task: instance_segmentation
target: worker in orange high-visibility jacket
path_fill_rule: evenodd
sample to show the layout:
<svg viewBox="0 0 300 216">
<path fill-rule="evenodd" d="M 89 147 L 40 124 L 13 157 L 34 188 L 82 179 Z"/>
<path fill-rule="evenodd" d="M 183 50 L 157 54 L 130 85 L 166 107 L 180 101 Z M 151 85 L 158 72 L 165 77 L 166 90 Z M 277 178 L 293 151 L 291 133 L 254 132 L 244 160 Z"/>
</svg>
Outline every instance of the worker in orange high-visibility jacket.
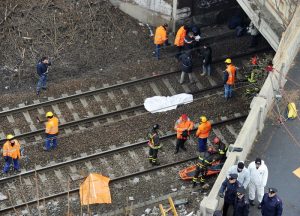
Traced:
<svg viewBox="0 0 300 216">
<path fill-rule="evenodd" d="M 184 25 L 185 26 L 181 26 L 177 32 L 174 43 L 175 46 L 177 46 L 178 52 L 175 56 L 176 58 L 180 58 L 179 57 L 182 53 L 182 52 L 184 45 L 184 39 L 186 35 L 188 28 L 188 26 Z"/>
<path fill-rule="evenodd" d="M 236 74 L 236 67 L 232 64 L 232 60 L 228 58 L 225 60 L 226 66 L 226 70 L 224 72 L 224 90 L 225 90 L 224 94 L 226 101 L 227 99 L 232 97 L 232 89 L 235 82 Z"/>
<path fill-rule="evenodd" d="M 58 129 L 59 122 L 57 117 L 54 117 L 54 114 L 51 112 L 47 112 L 46 115 L 47 120 L 46 125 L 45 134 L 46 132 L 46 137 L 44 150 L 46 151 L 50 151 L 52 147 L 53 150 L 57 145 L 57 141 Z"/>
<path fill-rule="evenodd" d="M 184 145 L 187 139 L 190 134 L 190 132 L 193 128 L 194 127 L 194 123 L 190 120 L 186 114 L 182 114 L 180 118 L 176 121 L 174 128 L 175 131 L 176 129 L 177 134 L 177 138 L 175 154 L 176 154 L 179 152 L 179 148 L 183 149 L 185 151 L 187 150 L 185 146 Z"/>
<path fill-rule="evenodd" d="M 7 136 L 7 140 L 4 145 L 3 148 L 3 156 L 5 161 L 5 165 L 3 171 L 3 173 L 7 174 L 10 169 L 11 164 L 13 163 L 14 167 L 14 169 L 16 172 L 20 172 L 19 160 L 20 158 L 20 145 L 18 141 L 16 140 L 12 134 L 8 134 Z"/>
<path fill-rule="evenodd" d="M 198 151 L 201 152 L 206 152 L 207 146 L 207 139 L 209 136 L 211 129 L 211 123 L 209 122 L 205 116 L 201 116 L 200 119 L 200 123 L 197 130 L 196 135 L 198 138 Z"/>
<path fill-rule="evenodd" d="M 157 27 L 155 32 L 154 39 L 154 43 L 156 46 L 155 51 L 155 55 L 159 61 L 160 58 L 160 50 L 162 45 L 165 44 L 166 46 L 170 45 L 168 41 L 167 30 L 168 26 L 169 25 L 165 23 L 164 25 Z"/>
</svg>

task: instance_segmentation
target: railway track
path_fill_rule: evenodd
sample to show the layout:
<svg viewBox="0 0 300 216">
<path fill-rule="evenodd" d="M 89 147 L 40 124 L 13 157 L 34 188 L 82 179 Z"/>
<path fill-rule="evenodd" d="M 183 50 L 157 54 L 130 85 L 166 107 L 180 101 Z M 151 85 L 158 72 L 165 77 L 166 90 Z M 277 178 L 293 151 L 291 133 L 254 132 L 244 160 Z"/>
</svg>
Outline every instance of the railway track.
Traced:
<svg viewBox="0 0 300 216">
<path fill-rule="evenodd" d="M 36 142 L 42 140 L 41 134 L 44 130 L 44 125 L 36 121 L 37 116 L 44 116 L 46 112 L 51 110 L 59 117 L 61 132 L 68 134 L 77 126 L 81 129 L 87 126 L 87 124 L 97 125 L 116 121 L 140 114 L 144 112 L 143 103 L 143 99 L 156 95 L 173 95 L 184 92 L 203 96 L 208 92 L 214 91 L 222 88 L 222 70 L 216 68 L 217 74 L 210 76 L 202 77 L 196 72 L 196 84 L 190 84 L 178 85 L 180 71 L 175 71 L 145 78 L 139 79 L 132 79 L 132 81 L 122 82 L 117 82 L 117 84 L 97 89 L 93 88 L 85 92 L 78 91 L 72 95 L 63 95 L 59 98 L 49 98 L 45 101 L 35 100 L 33 104 L 26 105 L 22 104 L 15 108 L 4 108 L 0 113 L 0 118 L 3 124 L 2 132 L 0 132 L 1 142 L 5 141 L 5 134 L 13 132 L 16 137 L 20 139 L 21 144 L 27 142 L 23 139 L 27 137 L 33 138 Z M 259 50 L 255 50 L 245 53 L 240 53 L 234 56 L 235 61 L 248 61 L 250 55 L 254 53 L 262 52 L 268 49 L 263 48 Z M 223 61 L 223 57 L 214 61 L 215 65 Z M 136 92 L 140 95 L 137 97 L 131 97 L 131 92 Z"/>
<path fill-rule="evenodd" d="M 93 172 L 101 173 L 108 176 L 112 179 L 112 188 L 119 189 L 126 186 L 123 185 L 132 184 L 132 177 L 143 176 L 150 181 L 149 173 L 160 170 L 164 173 L 164 169 L 176 166 L 180 164 L 186 164 L 197 157 L 196 153 L 196 138 L 191 138 L 188 142 L 188 152 L 180 152 L 180 154 L 173 156 L 176 140 L 176 134 L 169 132 L 162 137 L 163 151 L 159 151 L 161 165 L 157 167 L 153 167 L 147 162 L 148 149 L 146 140 L 142 140 L 136 143 L 126 145 L 116 148 L 112 146 L 109 150 L 87 155 L 60 163 L 56 163 L 45 167 L 36 168 L 35 170 L 29 170 L 16 175 L 0 179 L 0 191 L 8 197 L 8 199 L 0 202 L 0 213 L 6 213 L 9 215 L 13 211 L 16 213 L 22 211 L 30 214 L 33 209 L 37 209 L 35 204 L 39 202 L 52 200 L 61 197 L 65 197 L 69 194 L 78 192 L 78 186 L 80 182 L 88 173 Z M 229 143 L 233 142 L 238 132 L 242 125 L 242 121 L 246 118 L 247 114 L 236 113 L 233 116 L 223 117 L 218 121 L 213 121 L 213 134 L 218 136 L 225 142 Z"/>
</svg>

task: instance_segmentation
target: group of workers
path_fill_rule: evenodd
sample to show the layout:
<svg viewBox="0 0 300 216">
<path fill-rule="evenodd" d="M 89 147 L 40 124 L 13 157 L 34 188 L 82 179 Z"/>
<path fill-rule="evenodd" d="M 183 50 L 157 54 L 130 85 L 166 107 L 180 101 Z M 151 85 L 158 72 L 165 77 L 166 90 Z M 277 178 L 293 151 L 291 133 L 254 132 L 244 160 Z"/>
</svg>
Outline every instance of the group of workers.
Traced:
<svg viewBox="0 0 300 216">
<path fill-rule="evenodd" d="M 194 48 L 199 46 L 200 34 L 200 30 L 196 26 L 190 27 L 186 25 L 182 25 L 178 30 L 175 39 L 174 44 L 177 48 L 177 52 L 175 56 L 181 63 L 181 71 L 180 84 L 183 84 L 185 79 L 186 75 L 188 75 L 190 83 L 194 83 L 195 81 L 193 73 L 192 74 L 193 69 L 192 52 Z M 237 69 L 232 62 L 231 58 L 227 58 L 225 61 L 226 67 L 224 71 L 224 96 L 226 101 L 233 96 L 233 87 L 235 83 L 236 77 L 236 73 Z M 157 27 L 154 37 L 155 51 L 155 56 L 160 60 L 160 50 L 163 45 L 170 45 L 168 39 L 167 32 L 168 24 L 164 24 L 164 25 Z M 211 76 L 212 51 L 211 47 L 207 44 L 203 44 L 202 59 L 202 71 L 201 76 L 206 75 Z"/>
<path fill-rule="evenodd" d="M 5 161 L 5 164 L 3 169 L 3 173 L 6 174 L 11 170 L 12 163 L 13 165 L 13 170 L 16 172 L 20 172 L 20 167 L 19 160 L 21 156 L 21 149 L 19 141 L 12 134 L 8 134 L 6 137 L 6 141 L 3 146 L 3 157 Z M 46 117 L 47 119 L 45 125 L 45 146 L 42 148 L 46 151 L 50 151 L 52 149 L 56 148 L 57 144 L 58 127 L 59 123 L 58 118 L 54 116 L 53 112 L 50 111 L 46 113 Z"/>
<path fill-rule="evenodd" d="M 268 174 L 268 169 L 264 161 L 257 157 L 256 160 L 250 163 L 248 169 L 242 160 L 237 165 L 233 165 L 227 172 L 227 176 L 222 185 L 219 191 L 219 196 L 224 199 L 223 216 L 229 215 L 230 210 L 228 209 L 232 208 L 234 216 L 249 216 L 249 205 L 254 206 L 255 204 L 254 200 L 257 194 L 258 207 L 261 211 L 263 216 L 282 216 L 282 200 L 276 195 L 277 189 L 270 187 L 268 193 L 264 194 L 264 189 L 267 184 Z M 213 138 L 213 145 L 208 145 L 208 138 L 212 129 L 211 124 L 205 116 L 201 116 L 198 128 L 195 134 L 198 139 L 198 149 L 199 155 L 194 176 L 192 180 L 193 188 L 199 184 L 203 186 L 205 183 L 205 178 L 209 167 L 214 165 L 216 163 L 220 164 L 225 162 L 228 146 L 217 137 Z M 186 114 L 182 114 L 175 124 L 174 128 L 177 140 L 174 154 L 178 153 L 181 148 L 185 152 L 187 149 L 185 143 L 194 128 L 194 123 Z M 153 165 L 160 165 L 157 158 L 159 149 L 161 148 L 160 137 L 162 133 L 158 124 L 155 124 L 148 133 L 149 157 L 149 162 Z M 249 187 L 249 199 L 246 195 L 246 191 Z"/>
<path fill-rule="evenodd" d="M 255 195 L 257 194 L 258 205 L 258 209 L 261 209 L 261 214 L 264 216 L 281 216 L 283 211 L 281 199 L 276 195 L 278 189 L 271 187 L 268 189 L 268 193 L 264 193 L 264 189 L 267 184 L 268 174 L 268 169 L 264 161 L 257 157 L 256 160 L 251 162 L 247 168 L 242 160 L 237 165 L 233 165 L 227 172 L 227 177 L 223 182 L 221 187 L 219 191 L 219 196 L 224 199 L 223 216 L 229 215 L 240 216 L 249 216 L 249 206 L 255 206 Z M 249 197 L 247 198 L 246 194 L 246 190 L 249 186 Z M 233 209 L 233 215 L 228 212 L 232 212 Z"/>
<path fill-rule="evenodd" d="M 206 116 L 201 116 L 199 125 L 195 134 L 198 139 L 198 151 L 200 155 L 196 164 L 196 169 L 195 174 L 193 178 L 193 186 L 195 186 L 199 183 L 204 184 L 205 182 L 205 177 L 208 167 L 212 165 L 213 162 L 217 161 L 223 164 L 226 158 L 227 145 L 221 141 L 217 136 L 213 140 L 214 145 L 207 146 L 208 138 L 212 129 L 211 123 L 208 120 Z M 194 128 L 194 122 L 190 120 L 187 114 L 182 114 L 176 122 L 174 128 L 176 132 L 176 145 L 174 154 L 178 154 L 180 149 L 187 151 L 185 144 L 191 133 Z M 153 165 L 160 165 L 157 158 L 159 149 L 161 148 L 160 137 L 161 133 L 159 124 L 155 124 L 148 133 L 149 157 L 148 156 L 149 162 Z"/>
</svg>

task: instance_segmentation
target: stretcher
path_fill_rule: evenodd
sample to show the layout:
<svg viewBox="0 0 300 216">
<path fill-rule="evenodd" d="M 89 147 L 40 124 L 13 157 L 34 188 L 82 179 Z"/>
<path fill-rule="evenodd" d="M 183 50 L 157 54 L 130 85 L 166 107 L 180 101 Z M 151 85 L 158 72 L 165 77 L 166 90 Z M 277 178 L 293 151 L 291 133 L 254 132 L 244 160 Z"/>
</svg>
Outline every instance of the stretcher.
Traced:
<svg viewBox="0 0 300 216">
<path fill-rule="evenodd" d="M 196 169 L 196 165 L 192 165 L 180 171 L 179 172 L 180 178 L 183 180 L 192 180 L 192 179 L 194 176 Z M 212 166 L 208 167 L 207 171 L 205 176 L 209 176 L 219 174 L 224 164 L 219 161 L 216 161 L 212 163 Z"/>
</svg>

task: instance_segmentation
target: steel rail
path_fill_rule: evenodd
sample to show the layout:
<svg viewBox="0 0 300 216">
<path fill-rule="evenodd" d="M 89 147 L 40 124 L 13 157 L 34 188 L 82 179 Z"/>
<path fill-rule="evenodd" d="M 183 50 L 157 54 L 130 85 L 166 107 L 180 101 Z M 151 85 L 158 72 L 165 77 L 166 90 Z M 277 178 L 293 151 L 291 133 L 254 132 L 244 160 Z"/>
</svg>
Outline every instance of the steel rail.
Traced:
<svg viewBox="0 0 300 216">
<path fill-rule="evenodd" d="M 95 120 L 96 119 L 104 119 L 109 117 L 110 116 L 114 116 L 119 114 L 128 112 L 137 111 L 144 108 L 144 104 L 140 104 L 135 106 L 129 107 L 119 110 L 109 112 L 92 116 L 90 117 L 84 118 L 77 120 L 72 121 L 59 125 L 59 130 L 72 126 L 76 126 L 80 124 L 91 122 Z M 217 84 L 217 85 L 205 88 L 202 89 L 198 91 L 192 92 L 189 94 L 197 95 L 202 94 L 208 91 L 214 90 L 223 87 L 223 84 Z M 46 130 L 43 128 L 44 129 L 40 129 L 33 131 L 28 132 L 21 134 L 16 135 L 13 137 L 18 138 L 22 138 L 31 136 L 42 133 Z M 0 143 L 6 141 L 6 139 L 0 139 Z M 240 83 L 246 82 L 245 81 L 245 80 L 241 80 Z"/>
<path fill-rule="evenodd" d="M 77 163 L 82 161 L 104 156 L 124 151 L 133 148 L 139 147 L 139 146 L 147 144 L 148 141 L 145 140 L 128 145 L 113 149 L 92 154 L 84 157 L 81 157 L 51 165 L 49 166 L 42 167 L 35 170 L 31 170 L 24 172 L 11 176 L 3 178 L 0 179 L 0 183 L 6 182 L 6 181 L 15 179 L 16 178 L 27 176 L 35 173 L 36 172 L 40 172 L 49 170 L 65 166 L 69 164 Z M 212 126 L 216 126 L 225 124 L 236 121 L 245 119 L 248 115 L 246 114 L 220 121 L 213 123 L 212 122 Z M 176 132 L 171 134 L 160 137 L 162 141 L 176 136 Z M 191 131 L 195 131 L 198 129 L 196 128 Z"/>
<path fill-rule="evenodd" d="M 143 82 L 150 80 L 158 79 L 162 77 L 171 75 L 177 73 L 181 72 L 181 70 L 177 70 L 175 71 L 169 72 L 157 75 L 156 76 L 146 77 L 117 84 L 112 85 L 107 87 L 99 88 L 100 89 L 91 90 L 80 93 L 58 98 L 55 99 L 42 102 L 14 108 L 0 112 L 0 117 L 8 115 L 14 113 L 20 112 L 24 110 L 29 111 L 38 107 L 48 106 L 49 105 L 57 103 L 61 103 L 65 101 L 86 96 L 88 96 L 96 94 L 107 91 L 112 89 L 116 89 L 127 86 L 130 86 L 136 83 Z M 231 58 L 238 58 L 250 55 L 258 52 L 262 52 L 270 50 L 270 47 L 266 48 L 262 48 L 245 53 L 241 53 L 234 55 L 231 56 Z M 218 58 L 213 61 L 213 64 L 215 64 L 223 61 L 227 56 L 223 56 L 219 58 Z M 195 68 L 199 67 L 201 66 L 195 66 L 197 67 Z"/>
<path fill-rule="evenodd" d="M 180 164 L 188 162 L 192 160 L 196 160 L 198 158 L 195 156 L 190 158 L 175 162 L 166 164 L 151 168 L 147 170 L 141 171 L 126 175 L 111 179 L 111 182 L 115 182 L 120 181 L 125 179 L 134 177 L 139 175 L 166 168 L 174 166 Z M 49 200 L 63 196 L 65 196 L 69 194 L 73 194 L 74 193 L 79 192 L 80 188 L 76 188 L 68 191 L 66 191 L 59 193 L 43 197 L 42 197 L 37 200 L 37 199 L 22 203 L 23 204 L 16 204 L 18 205 L 8 207 L 0 210 L 1 213 L 13 210 L 19 208 L 24 207 L 28 205 L 37 204 L 37 201 L 40 200 Z"/>
</svg>

